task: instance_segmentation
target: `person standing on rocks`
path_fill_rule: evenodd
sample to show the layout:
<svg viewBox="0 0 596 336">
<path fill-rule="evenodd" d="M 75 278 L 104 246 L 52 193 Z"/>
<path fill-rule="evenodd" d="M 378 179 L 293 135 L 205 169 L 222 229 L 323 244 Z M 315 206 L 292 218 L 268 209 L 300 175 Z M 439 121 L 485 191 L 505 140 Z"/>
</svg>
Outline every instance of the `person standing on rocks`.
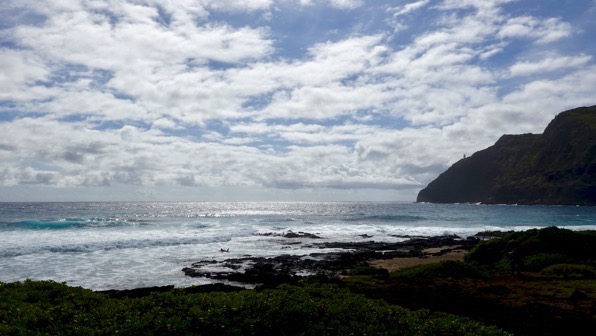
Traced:
<svg viewBox="0 0 596 336">
<path fill-rule="evenodd" d="M 510 240 L 507 244 L 508 250 L 508 256 L 510 260 L 511 264 L 511 270 L 513 275 L 521 275 L 521 271 L 523 264 L 523 259 L 530 254 L 535 245 L 536 241 L 531 238 L 521 241 L 514 239 Z"/>
<path fill-rule="evenodd" d="M 523 257 L 522 252 L 522 248 L 521 250 L 522 245 L 519 240 L 515 239 L 511 239 L 507 244 L 508 251 L 508 256 L 510 260 L 511 265 L 511 269 L 512 275 L 521 275 L 521 265 Z"/>
</svg>

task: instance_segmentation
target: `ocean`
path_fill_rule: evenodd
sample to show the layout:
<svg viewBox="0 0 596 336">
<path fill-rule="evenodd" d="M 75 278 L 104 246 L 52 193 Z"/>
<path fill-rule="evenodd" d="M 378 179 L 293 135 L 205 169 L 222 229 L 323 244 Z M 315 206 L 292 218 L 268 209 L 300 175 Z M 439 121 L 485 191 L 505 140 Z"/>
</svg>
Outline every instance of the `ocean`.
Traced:
<svg viewBox="0 0 596 336">
<path fill-rule="evenodd" d="M 457 235 L 464 238 L 486 230 L 516 231 L 551 226 L 580 230 L 596 230 L 596 207 L 402 203 L 398 202 L 181 202 L 107 202 L 89 203 L 0 203 L 0 282 L 22 281 L 26 279 L 43 280 L 48 279 L 95 290 L 120 289 L 170 285 L 181 287 L 206 284 L 213 280 L 185 276 L 182 269 L 199 260 L 223 260 L 229 258 L 252 256 L 270 257 L 284 254 L 301 255 L 329 251 L 312 246 L 310 238 L 285 238 L 281 235 L 290 232 L 306 232 L 322 237 L 316 242 L 403 241 L 405 236 Z"/>
</svg>

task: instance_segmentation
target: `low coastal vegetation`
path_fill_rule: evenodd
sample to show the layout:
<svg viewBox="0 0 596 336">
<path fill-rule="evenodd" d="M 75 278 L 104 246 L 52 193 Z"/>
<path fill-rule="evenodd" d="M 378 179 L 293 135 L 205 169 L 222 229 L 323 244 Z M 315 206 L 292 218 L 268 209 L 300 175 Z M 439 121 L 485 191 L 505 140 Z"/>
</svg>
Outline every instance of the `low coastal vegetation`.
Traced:
<svg viewBox="0 0 596 336">
<path fill-rule="evenodd" d="M 140 297 L 112 297 L 108 295 L 49 281 L 26 281 L 21 283 L 10 283 L 0 284 L 0 334 L 5 335 L 166 335 L 496 335 L 509 335 L 498 328 L 484 325 L 471 319 L 443 313 L 433 313 L 427 310 L 412 311 L 380 300 L 373 300 L 334 285 L 322 284 L 283 285 L 275 289 L 261 291 L 247 290 L 236 292 L 193 293 L 183 289 L 173 289 L 167 292 L 156 292 Z"/>
<path fill-rule="evenodd" d="M 458 261 L 444 261 L 438 263 L 409 267 L 390 273 L 394 277 L 398 277 L 408 279 L 448 278 L 485 278 L 489 275 L 474 265 Z"/>
<path fill-rule="evenodd" d="M 569 264 L 586 265 L 593 268 L 596 258 L 596 232 L 590 231 L 575 231 L 553 227 L 549 227 L 541 229 L 534 229 L 521 232 L 510 232 L 497 239 L 491 239 L 475 246 L 466 257 L 466 263 L 488 270 L 505 272 L 509 270 L 516 272 L 526 271 L 531 272 L 539 272 L 547 267 L 559 264 Z"/>
<path fill-rule="evenodd" d="M 595 326 L 594 305 L 596 298 L 596 232 L 582 232 L 550 227 L 522 232 L 484 233 L 478 235 L 484 238 L 467 252 L 464 261 L 448 261 L 405 268 L 392 272 L 364 264 L 359 265 L 340 278 L 312 277 L 277 286 L 248 290 L 226 286 L 175 288 L 161 288 L 146 290 L 97 292 L 50 281 L 28 281 L 13 283 L 0 283 L 0 335 L 117 335 L 427 335 L 566 335 L 579 334 Z"/>
<path fill-rule="evenodd" d="M 365 294 L 369 297 L 382 298 L 390 303 L 413 309 L 428 309 L 466 316 L 485 323 L 496 325 L 516 335 L 579 335 L 596 328 L 596 317 L 594 313 L 596 298 L 596 231 L 575 231 L 553 227 L 517 232 L 488 232 L 477 234 L 484 239 L 467 253 L 463 261 L 448 261 L 405 268 L 393 272 L 385 279 L 360 274 L 343 279 L 352 291 Z"/>
</svg>

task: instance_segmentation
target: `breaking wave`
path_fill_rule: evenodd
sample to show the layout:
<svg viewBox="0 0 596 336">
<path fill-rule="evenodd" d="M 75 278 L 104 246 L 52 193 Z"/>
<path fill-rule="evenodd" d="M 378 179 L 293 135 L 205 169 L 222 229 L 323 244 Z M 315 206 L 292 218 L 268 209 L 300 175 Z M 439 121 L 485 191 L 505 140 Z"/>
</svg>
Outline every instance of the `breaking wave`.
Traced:
<svg viewBox="0 0 596 336">
<path fill-rule="evenodd" d="M 13 222 L 0 222 L 0 229 L 17 230 L 57 230 L 79 228 L 91 228 L 114 227 L 122 226 L 143 225 L 148 223 L 145 221 L 130 219 L 107 218 L 100 217 L 96 218 L 66 218 L 55 220 L 28 220 Z"/>
<path fill-rule="evenodd" d="M 230 241 L 231 237 L 190 238 L 186 238 L 182 237 L 178 238 L 140 239 L 122 240 L 101 242 L 93 243 L 95 242 L 78 243 L 58 245 L 41 245 L 15 248 L 11 248 L 0 250 L 0 257 L 15 257 L 27 255 L 50 253 L 62 254 L 75 253 L 86 253 L 100 251 L 106 251 L 130 249 L 152 248 L 200 244 L 217 243 Z"/>
</svg>

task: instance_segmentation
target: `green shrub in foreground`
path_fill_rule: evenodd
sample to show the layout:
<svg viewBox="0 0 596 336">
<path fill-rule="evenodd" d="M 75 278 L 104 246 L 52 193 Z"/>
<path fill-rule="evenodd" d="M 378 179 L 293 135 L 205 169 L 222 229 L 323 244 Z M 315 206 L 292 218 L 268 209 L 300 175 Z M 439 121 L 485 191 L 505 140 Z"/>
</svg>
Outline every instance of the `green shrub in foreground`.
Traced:
<svg viewBox="0 0 596 336">
<path fill-rule="evenodd" d="M 259 292 L 250 290 L 233 293 L 204 293 L 188 294 L 181 290 L 162 293 L 154 293 L 146 297 L 115 299 L 102 294 L 49 281 L 26 281 L 22 283 L 0 283 L 0 335 L 116 335 L 351 335 L 508 335 L 502 331 L 462 317 L 425 311 L 412 311 L 377 300 L 372 300 L 333 285 L 282 286 L 276 289 Z"/>
<path fill-rule="evenodd" d="M 509 243 L 516 240 L 519 251 L 524 251 L 518 254 L 523 261 L 523 269 L 529 271 L 538 271 L 543 268 L 556 263 L 588 264 L 596 258 L 596 231 L 575 231 L 554 227 L 547 227 L 540 229 L 533 229 L 525 231 L 508 233 L 502 237 L 484 241 L 476 245 L 465 257 L 466 262 L 492 269 L 497 269 L 503 271 L 510 265 L 510 253 L 516 248 Z"/>
<path fill-rule="evenodd" d="M 356 267 L 352 269 L 349 271 L 349 275 L 355 276 L 356 275 L 362 275 L 371 276 L 379 278 L 385 278 L 389 276 L 389 271 L 388 273 L 387 269 L 371 266 L 359 266 L 361 267 Z"/>
<path fill-rule="evenodd" d="M 405 278 L 416 279 L 424 278 L 428 279 L 433 278 L 485 278 L 487 275 L 474 265 L 459 261 L 441 261 L 443 262 L 415 266 L 401 269 L 391 273 L 392 276 Z"/>
<path fill-rule="evenodd" d="M 573 263 L 573 259 L 563 254 L 557 253 L 537 253 L 529 256 L 523 260 L 523 269 L 527 271 L 534 272 L 540 271 L 546 267 L 557 264 Z"/>
<path fill-rule="evenodd" d="M 557 265 L 552 265 L 542 270 L 540 274 L 543 276 L 554 278 L 569 279 L 592 279 L 596 278 L 596 273 L 592 267 L 587 265 L 567 264 L 555 264 Z"/>
</svg>

